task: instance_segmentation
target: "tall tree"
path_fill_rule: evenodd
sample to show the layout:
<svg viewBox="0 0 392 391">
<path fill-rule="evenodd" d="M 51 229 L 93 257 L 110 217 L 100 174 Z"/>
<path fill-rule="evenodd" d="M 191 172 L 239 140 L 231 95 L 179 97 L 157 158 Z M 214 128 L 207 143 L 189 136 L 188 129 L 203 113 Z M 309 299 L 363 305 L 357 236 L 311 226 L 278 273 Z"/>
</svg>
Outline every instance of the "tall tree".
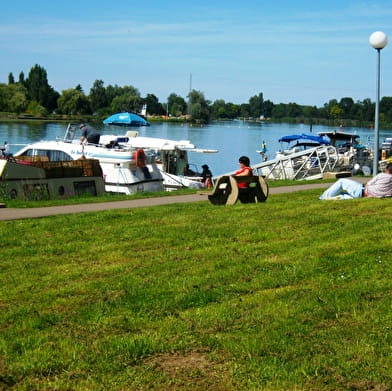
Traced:
<svg viewBox="0 0 392 391">
<path fill-rule="evenodd" d="M 8 84 L 10 85 L 15 83 L 14 77 L 11 71 L 8 76 Z"/>
<path fill-rule="evenodd" d="M 104 86 L 104 82 L 101 80 L 95 80 L 94 84 L 90 90 L 89 97 L 91 105 L 93 112 L 95 112 L 108 106 L 108 98 L 107 100 L 106 90 Z"/>
<path fill-rule="evenodd" d="M 197 122 L 201 122 L 205 123 L 209 122 L 211 114 L 210 109 L 210 101 L 206 100 L 203 93 L 199 91 L 193 90 L 188 94 L 190 105 L 190 109 L 191 119 Z"/>
<path fill-rule="evenodd" d="M 270 118 L 272 116 L 272 112 L 274 105 L 274 103 L 273 102 L 269 100 L 265 100 L 264 103 L 264 110 L 263 115 L 264 113 L 265 118 Z"/>
<path fill-rule="evenodd" d="M 25 81 L 25 85 L 27 89 L 30 100 L 34 100 L 44 107 L 50 112 L 56 108 L 57 103 L 57 99 L 59 95 L 48 83 L 46 70 L 42 67 L 36 64 L 30 71 L 28 77 Z"/>
<path fill-rule="evenodd" d="M 260 92 L 259 94 L 254 96 L 249 99 L 250 115 L 254 118 L 258 118 L 262 115 L 264 115 L 264 104 L 263 93 Z"/>
<path fill-rule="evenodd" d="M 24 74 L 23 71 L 19 73 L 18 82 L 22 84 L 26 83 L 25 82 Z"/>
</svg>

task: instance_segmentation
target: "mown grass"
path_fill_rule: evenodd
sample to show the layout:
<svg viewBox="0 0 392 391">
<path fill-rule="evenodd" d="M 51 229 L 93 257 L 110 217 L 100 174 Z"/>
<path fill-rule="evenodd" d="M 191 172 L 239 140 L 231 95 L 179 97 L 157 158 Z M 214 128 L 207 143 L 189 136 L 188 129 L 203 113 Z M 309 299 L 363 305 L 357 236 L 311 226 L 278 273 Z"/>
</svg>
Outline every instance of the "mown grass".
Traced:
<svg viewBox="0 0 392 391">
<path fill-rule="evenodd" d="M 21 390 L 349 390 L 390 390 L 392 382 L 392 309 L 390 240 L 392 200 L 362 199 L 347 201 L 319 201 L 317 189 L 289 194 L 272 195 L 265 204 L 217 207 L 205 202 L 59 216 L 37 219 L 2 222 L 0 234 L 2 260 L 0 264 L 0 389 Z"/>
<path fill-rule="evenodd" d="M 26 200 L 20 199 L 12 199 L 4 197 L 4 191 L 3 192 L 0 186 L 0 201 L 10 208 L 28 208 L 65 205 L 70 205 L 88 203 L 108 202 L 144 198 L 161 197 L 192 194 L 202 191 L 207 193 L 211 190 L 203 189 L 192 189 L 186 188 L 170 192 L 165 191 L 155 192 L 141 192 L 131 195 L 108 193 L 96 196 L 92 196 L 88 194 L 84 194 L 77 196 L 71 196 L 66 198 L 54 199 Z M 269 186 L 274 187 L 291 186 L 300 184 L 323 183 L 321 182 L 328 183 L 334 181 L 333 179 L 324 179 L 323 181 L 319 180 L 306 181 L 284 180 L 279 180 L 269 181 Z"/>
</svg>

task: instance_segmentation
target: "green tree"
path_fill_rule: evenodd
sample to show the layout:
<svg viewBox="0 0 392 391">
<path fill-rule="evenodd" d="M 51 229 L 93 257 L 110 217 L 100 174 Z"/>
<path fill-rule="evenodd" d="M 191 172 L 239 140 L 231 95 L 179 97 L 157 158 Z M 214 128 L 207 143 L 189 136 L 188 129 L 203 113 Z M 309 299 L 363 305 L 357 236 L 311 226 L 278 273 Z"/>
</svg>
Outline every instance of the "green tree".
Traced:
<svg viewBox="0 0 392 391">
<path fill-rule="evenodd" d="M 223 99 L 219 99 L 214 101 L 211 107 L 211 110 L 212 118 L 216 119 L 220 119 L 229 118 L 227 117 L 226 108 L 226 104 L 224 100 Z"/>
<path fill-rule="evenodd" d="M 341 119 L 343 116 L 344 112 L 342 108 L 337 105 L 333 105 L 332 107 L 331 105 L 329 112 L 330 116 L 334 119 Z"/>
<path fill-rule="evenodd" d="M 272 117 L 278 119 L 280 119 L 286 117 L 286 105 L 282 103 L 278 103 L 280 104 L 274 105 L 272 112 Z"/>
<path fill-rule="evenodd" d="M 20 72 L 18 80 L 19 83 L 23 84 L 25 83 L 24 74 L 23 72 Z"/>
<path fill-rule="evenodd" d="M 244 103 L 240 105 L 240 112 L 239 116 L 242 118 L 249 118 L 250 116 L 250 105 L 248 103 Z"/>
<path fill-rule="evenodd" d="M 317 117 L 318 113 L 317 108 L 316 106 L 304 106 L 302 112 L 303 110 L 303 114 L 305 116 L 303 117 L 310 118 L 308 119 Z"/>
<path fill-rule="evenodd" d="M 61 95 L 58 100 L 58 109 L 59 113 L 63 114 L 72 115 L 79 115 L 90 114 L 92 113 L 89 100 L 85 94 L 77 88 L 63 90 Z"/>
<path fill-rule="evenodd" d="M 47 114 L 47 110 L 35 100 L 31 100 L 33 101 L 30 101 L 27 108 L 27 112 L 32 115 L 37 116 L 43 116 Z"/>
<path fill-rule="evenodd" d="M 143 99 L 143 101 L 147 106 L 147 112 L 152 115 L 161 115 L 165 113 L 165 111 L 162 105 L 159 101 L 159 99 L 153 94 L 147 94 L 146 98 Z"/>
<path fill-rule="evenodd" d="M 184 98 L 174 93 L 171 93 L 167 99 L 168 111 L 169 114 L 175 117 L 178 117 L 187 113 L 187 104 Z"/>
<path fill-rule="evenodd" d="M 118 112 L 122 111 L 135 112 L 139 111 L 142 104 L 142 100 L 140 96 L 138 89 L 132 86 L 126 86 L 122 87 L 109 85 L 106 89 L 106 95 L 109 108 L 111 112 Z"/>
<path fill-rule="evenodd" d="M 210 109 L 210 102 L 206 100 L 203 93 L 199 91 L 193 90 L 188 94 L 188 96 L 190 107 L 191 120 L 196 122 L 207 123 L 209 122 L 211 114 Z"/>
<path fill-rule="evenodd" d="M 57 107 L 57 100 L 59 95 L 48 83 L 46 70 L 42 67 L 36 64 L 34 67 L 32 67 L 27 78 L 24 83 L 27 89 L 29 98 L 30 100 L 34 100 L 51 112 Z"/>
<path fill-rule="evenodd" d="M 9 108 L 10 90 L 9 86 L 3 83 L 0 83 L 0 111 L 6 112 L 10 111 Z"/>
<path fill-rule="evenodd" d="M 250 113 L 251 117 L 256 118 L 260 118 L 261 115 L 264 115 L 264 104 L 263 93 L 260 92 L 259 94 L 252 97 L 249 100 Z"/>
<path fill-rule="evenodd" d="M 19 83 L 8 85 L 10 93 L 9 98 L 9 111 L 19 114 L 27 110 L 28 105 L 27 92 L 26 88 L 21 84 Z"/>
<path fill-rule="evenodd" d="M 364 121 L 372 121 L 374 120 L 375 110 L 375 104 L 371 102 L 372 101 L 368 98 L 361 101 L 357 102 L 356 107 L 357 105 L 356 114 L 357 119 Z"/>
<path fill-rule="evenodd" d="M 355 105 L 353 99 L 349 97 L 345 97 L 341 99 L 339 103 L 339 106 L 342 110 L 342 118 L 349 119 L 355 118 Z"/>
<path fill-rule="evenodd" d="M 328 101 L 330 102 L 324 104 L 324 109 L 326 117 L 327 118 L 335 118 L 331 115 L 331 111 L 332 107 L 337 106 L 339 107 L 338 102 L 336 99 L 332 99 Z"/>
<path fill-rule="evenodd" d="M 124 93 L 124 94 L 114 97 L 110 105 L 110 108 L 112 112 L 134 112 L 139 111 L 140 108 L 142 103 L 142 99 L 139 96 L 133 95 L 129 93 Z"/>
<path fill-rule="evenodd" d="M 11 112 L 18 114 L 26 110 L 28 105 L 27 92 L 26 88 L 22 84 L 17 83 L 7 85 L 5 84 L 0 84 L 0 111 Z"/>
<path fill-rule="evenodd" d="M 10 84 L 14 84 L 15 82 L 13 74 L 10 72 L 8 76 L 8 82 L 9 86 Z"/>
<path fill-rule="evenodd" d="M 122 94 L 121 89 L 122 88 L 117 85 L 108 85 L 106 89 L 106 96 L 108 104 L 109 106 L 115 97 L 120 95 Z"/>
<path fill-rule="evenodd" d="M 303 115 L 303 111 L 301 106 L 296 103 L 291 103 L 293 102 L 286 104 L 286 116 L 289 117 L 294 118 L 299 117 Z"/>
<path fill-rule="evenodd" d="M 108 101 L 106 93 L 106 89 L 104 86 L 104 82 L 101 80 L 95 80 L 90 90 L 89 97 L 90 102 L 91 106 L 93 112 L 96 112 L 108 106 Z"/>
<path fill-rule="evenodd" d="M 264 103 L 264 115 L 267 119 L 268 118 L 272 117 L 272 112 L 274 107 L 274 103 L 273 102 L 269 100 L 265 100 Z"/>
<path fill-rule="evenodd" d="M 385 119 L 387 122 L 392 123 L 392 97 L 382 97 L 382 98 L 380 101 L 380 113 L 384 114 L 385 118 Z"/>
<path fill-rule="evenodd" d="M 232 119 L 237 118 L 239 117 L 241 110 L 241 106 L 236 104 L 229 102 L 225 105 L 226 118 Z"/>
</svg>

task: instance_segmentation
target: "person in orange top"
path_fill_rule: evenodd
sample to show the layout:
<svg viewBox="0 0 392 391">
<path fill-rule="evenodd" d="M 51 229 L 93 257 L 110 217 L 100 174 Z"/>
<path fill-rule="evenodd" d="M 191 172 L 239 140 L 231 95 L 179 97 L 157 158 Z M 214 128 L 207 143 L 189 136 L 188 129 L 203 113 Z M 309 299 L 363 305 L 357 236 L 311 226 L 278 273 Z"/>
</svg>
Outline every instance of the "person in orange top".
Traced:
<svg viewBox="0 0 392 391">
<path fill-rule="evenodd" d="M 253 175 L 253 171 L 251 167 L 250 166 L 250 159 L 246 156 L 240 156 L 239 161 L 240 169 L 236 171 L 234 175 L 237 176 L 251 176 Z M 248 183 L 243 182 L 239 182 L 238 184 L 238 188 L 248 188 Z"/>
</svg>

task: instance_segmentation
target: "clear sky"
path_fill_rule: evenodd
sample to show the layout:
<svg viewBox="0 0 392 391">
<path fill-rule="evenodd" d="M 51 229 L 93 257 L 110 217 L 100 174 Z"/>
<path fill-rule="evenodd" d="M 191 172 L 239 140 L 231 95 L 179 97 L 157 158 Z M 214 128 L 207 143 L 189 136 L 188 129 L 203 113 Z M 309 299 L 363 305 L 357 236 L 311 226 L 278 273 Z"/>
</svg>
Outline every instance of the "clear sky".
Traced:
<svg viewBox="0 0 392 391">
<path fill-rule="evenodd" d="M 384 31 L 390 38 L 390 44 L 381 51 L 381 96 L 392 96 L 392 0 L 227 0 L 167 1 L 145 0 L 66 0 L 39 1 L 25 0 L 3 0 L 0 9 L 0 82 L 7 83 L 11 71 L 16 80 L 22 70 L 26 76 L 35 63 L 47 69 L 49 83 L 57 92 L 80 84 L 87 95 L 96 79 L 104 80 L 104 85 L 133 85 L 144 96 L 149 93 L 156 95 L 163 104 L 172 92 L 186 98 L 190 87 L 204 93 L 205 98 L 211 101 L 219 99 L 234 103 L 247 103 L 250 97 L 262 92 L 265 98 L 277 103 L 294 103 L 320 106 L 332 99 L 351 97 L 356 101 L 368 98 L 375 101 L 377 52 L 369 45 L 369 36 L 375 31 Z"/>
</svg>

